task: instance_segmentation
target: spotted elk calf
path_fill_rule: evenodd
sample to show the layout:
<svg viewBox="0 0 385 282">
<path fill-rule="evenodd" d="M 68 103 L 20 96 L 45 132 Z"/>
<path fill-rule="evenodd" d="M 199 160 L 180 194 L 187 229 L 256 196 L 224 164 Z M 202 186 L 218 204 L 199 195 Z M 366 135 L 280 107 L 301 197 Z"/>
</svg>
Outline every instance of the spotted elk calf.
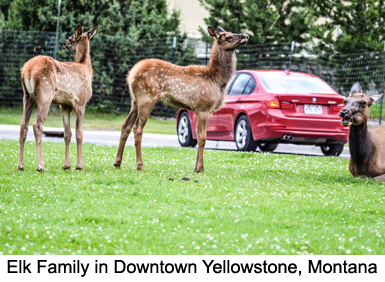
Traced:
<svg viewBox="0 0 385 282">
<path fill-rule="evenodd" d="M 235 49 L 248 41 L 249 36 L 245 34 L 236 34 L 226 31 L 219 26 L 216 30 L 208 26 L 208 34 L 215 39 L 213 46 L 209 66 L 179 66 L 156 59 L 149 59 L 138 62 L 130 71 L 127 78 L 131 93 L 132 101 L 131 111 L 122 126 L 120 141 L 114 165 L 120 168 L 126 141 L 132 128 L 134 129 L 136 152 L 136 166 L 138 170 L 143 170 L 141 147 L 143 129 L 156 102 L 160 100 L 176 107 L 180 107 L 195 111 L 198 118 L 197 130 L 199 146 L 195 168 L 195 172 L 204 172 L 203 159 L 203 152 L 206 140 L 206 129 L 212 113 L 222 107 L 226 94 L 226 87 L 236 69 L 236 62 Z"/>
<path fill-rule="evenodd" d="M 42 139 L 43 125 L 46 119 L 51 103 L 60 105 L 63 119 L 64 129 L 65 153 L 65 159 L 63 169 L 70 169 L 69 150 L 69 144 L 71 139 L 70 118 L 70 114 L 74 109 L 76 117 L 77 164 L 77 170 L 83 170 L 82 147 L 83 134 L 82 123 L 85 111 L 85 106 L 92 95 L 92 67 L 91 63 L 89 41 L 95 34 L 99 26 L 86 33 L 82 33 L 82 27 L 78 25 L 73 35 L 64 43 L 64 47 L 69 50 L 76 52 L 75 62 L 60 62 L 48 56 L 37 56 L 25 63 L 21 70 L 21 76 L 24 95 L 23 101 L 24 105 L 23 117 L 20 130 L 20 153 L 18 165 L 19 170 L 24 170 L 24 160 L 23 158 L 25 141 L 27 136 L 29 120 L 33 109 L 37 103 L 37 115 L 33 124 L 33 128 L 37 150 L 37 171 L 42 172 L 45 170 L 42 154 Z"/>
</svg>

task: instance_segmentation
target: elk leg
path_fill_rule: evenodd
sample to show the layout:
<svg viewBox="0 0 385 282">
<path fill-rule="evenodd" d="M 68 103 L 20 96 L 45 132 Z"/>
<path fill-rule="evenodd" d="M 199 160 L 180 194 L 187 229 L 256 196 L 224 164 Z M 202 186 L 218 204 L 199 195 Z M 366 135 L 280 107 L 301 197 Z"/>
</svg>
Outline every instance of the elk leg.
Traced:
<svg viewBox="0 0 385 282">
<path fill-rule="evenodd" d="M 76 128 L 76 132 L 77 152 L 77 164 L 76 169 L 79 170 L 83 170 L 83 165 L 82 150 L 83 134 L 82 123 L 85 111 L 84 105 L 83 107 L 79 107 L 75 108 L 76 122 L 75 121 Z"/>
<path fill-rule="evenodd" d="M 131 131 L 137 119 L 138 114 L 138 110 L 136 102 L 134 100 L 129 114 L 123 124 L 122 123 L 121 133 L 118 150 L 116 156 L 114 164 L 115 167 L 118 168 L 121 166 L 125 145 Z"/>
<path fill-rule="evenodd" d="M 211 115 L 210 113 L 204 112 L 199 112 L 201 113 L 197 113 L 198 122 L 197 126 L 198 142 L 198 148 L 197 159 L 194 172 L 202 173 L 204 172 L 203 157 L 203 153 L 207 135 L 207 126 L 209 122 Z"/>
<path fill-rule="evenodd" d="M 23 119 L 22 119 L 20 127 L 20 137 L 19 135 L 20 150 L 19 161 L 17 166 L 18 170 L 24 170 L 24 148 L 26 137 L 27 139 L 28 127 L 29 122 L 34 106 L 37 104 L 28 96 L 24 95 L 24 99 L 23 97 L 24 102 Z"/>
<path fill-rule="evenodd" d="M 65 159 L 63 167 L 64 171 L 70 169 L 69 148 L 69 145 L 71 140 L 72 134 L 70 126 L 70 116 L 72 109 L 72 108 L 67 106 L 61 105 L 60 107 L 62 114 L 64 129 L 65 152 Z"/>
<path fill-rule="evenodd" d="M 381 175 L 378 176 L 373 178 L 374 180 L 381 181 L 385 181 L 385 174 Z"/>
<path fill-rule="evenodd" d="M 45 171 L 43 158 L 42 155 L 42 140 L 43 126 L 45 121 L 48 114 L 50 103 L 39 104 L 38 102 L 38 109 L 36 118 L 34 122 L 33 127 L 36 145 L 37 151 L 37 171 L 41 172 Z"/>
<path fill-rule="evenodd" d="M 155 104 L 153 101 L 141 104 L 144 106 L 139 106 L 138 111 L 138 117 L 134 127 L 135 142 L 136 152 L 136 162 L 137 170 L 144 170 L 142 156 L 141 145 L 142 141 L 143 129 L 146 124 L 150 114 Z"/>
</svg>

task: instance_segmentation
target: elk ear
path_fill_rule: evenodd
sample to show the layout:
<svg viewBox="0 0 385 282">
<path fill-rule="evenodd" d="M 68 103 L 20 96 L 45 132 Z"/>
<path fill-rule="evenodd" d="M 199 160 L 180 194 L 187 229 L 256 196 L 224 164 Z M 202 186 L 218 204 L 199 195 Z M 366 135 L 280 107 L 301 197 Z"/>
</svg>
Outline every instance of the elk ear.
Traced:
<svg viewBox="0 0 385 282">
<path fill-rule="evenodd" d="M 88 39 L 90 40 L 96 33 L 99 27 L 99 25 L 87 33 Z"/>
<path fill-rule="evenodd" d="M 226 32 L 222 27 L 218 26 L 217 29 L 217 33 L 221 33 Z"/>
<path fill-rule="evenodd" d="M 361 93 L 361 89 L 360 84 L 359 82 L 355 82 L 352 87 L 350 91 L 350 95 L 349 96 L 354 94 L 355 93 Z"/>
<path fill-rule="evenodd" d="M 383 94 L 378 94 L 380 95 L 374 95 L 369 97 L 372 104 L 373 104 L 380 99 Z"/>
<path fill-rule="evenodd" d="M 82 35 L 82 29 L 80 23 L 76 28 L 74 32 L 76 40 L 79 40 L 81 35 Z"/>
<path fill-rule="evenodd" d="M 210 26 L 208 26 L 207 30 L 209 35 L 214 38 L 218 39 L 219 37 L 219 36 L 216 31 L 215 29 Z"/>
</svg>

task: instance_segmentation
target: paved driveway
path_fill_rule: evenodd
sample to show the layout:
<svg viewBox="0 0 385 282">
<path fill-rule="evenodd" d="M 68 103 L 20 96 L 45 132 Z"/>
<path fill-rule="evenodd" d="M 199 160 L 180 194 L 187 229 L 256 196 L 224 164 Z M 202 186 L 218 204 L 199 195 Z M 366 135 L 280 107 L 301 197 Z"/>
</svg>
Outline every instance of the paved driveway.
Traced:
<svg viewBox="0 0 385 282">
<path fill-rule="evenodd" d="M 112 131 L 92 131 L 85 130 L 83 134 L 83 143 L 93 143 L 105 145 L 113 145 L 117 146 L 119 144 L 120 132 Z M 153 134 L 145 133 L 144 132 L 142 146 L 150 147 L 163 146 L 180 147 L 176 135 Z M 280 153 L 302 154 L 309 155 L 316 155 L 321 156 L 323 155 L 319 147 L 311 146 L 283 144 L 280 144 L 275 152 Z M 20 126 L 12 125 L 0 125 L 0 139 L 7 139 L 18 140 L 19 136 Z M 214 141 L 206 141 L 206 149 L 232 150 L 236 150 L 236 146 L 234 142 Z M 54 142 L 64 142 L 63 138 L 53 137 L 47 137 L 43 136 L 43 141 Z M 28 133 L 27 141 L 34 141 L 33 129 L 30 125 Z M 348 158 L 350 157 L 349 150 L 346 146 L 340 157 Z M 63 128 L 56 128 L 44 127 L 44 131 L 63 131 Z M 133 134 L 130 134 L 127 144 L 133 146 L 134 144 L 134 139 Z M 74 130 L 72 130 L 72 142 L 76 143 L 76 139 Z"/>
</svg>

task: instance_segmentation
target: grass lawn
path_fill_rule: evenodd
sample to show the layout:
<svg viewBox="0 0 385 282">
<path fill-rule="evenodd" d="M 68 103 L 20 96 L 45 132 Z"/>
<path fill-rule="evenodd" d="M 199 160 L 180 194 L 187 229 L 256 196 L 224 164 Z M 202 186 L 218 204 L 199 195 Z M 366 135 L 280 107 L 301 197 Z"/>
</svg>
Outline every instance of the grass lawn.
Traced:
<svg viewBox="0 0 385 282">
<path fill-rule="evenodd" d="M 122 124 L 129 113 L 115 114 L 105 114 L 86 110 L 83 122 L 83 130 L 113 130 L 120 131 Z M 176 122 L 171 120 L 163 120 L 152 118 L 150 118 L 147 123 L 145 129 L 145 133 L 172 134 L 176 134 Z M 0 108 L 0 124 L 19 125 L 23 116 L 23 112 L 22 108 L 8 109 Z M 62 117 L 59 109 L 50 112 L 44 124 L 47 127 L 57 127 L 62 128 L 63 124 Z M 75 116 L 73 111 L 71 114 L 71 128 L 75 128 Z M 36 115 L 36 108 L 31 116 L 30 125 L 32 125 Z"/>
<path fill-rule="evenodd" d="M 71 144 L 71 171 L 63 171 L 64 144 L 43 142 L 43 151 L 47 173 L 36 173 L 36 151 L 34 142 L 26 142 L 25 171 L 20 172 L 16 170 L 19 146 L 17 141 L 0 140 L 0 254 L 385 254 L 385 184 L 369 179 L 352 178 L 348 170 L 348 160 L 342 158 L 231 152 L 205 150 L 205 174 L 193 173 L 196 149 L 154 148 L 143 148 L 145 171 L 135 171 L 135 147 L 127 146 L 121 169 L 114 169 L 113 163 L 117 147 L 85 144 L 83 148 L 85 168 L 84 172 L 75 171 L 75 144 Z M 189 177 L 192 181 L 179 181 L 184 177 Z"/>
<path fill-rule="evenodd" d="M 377 103 L 372 105 L 370 108 L 370 118 L 373 119 L 379 119 L 381 110 L 381 104 L 379 100 Z M 385 117 L 385 106 L 383 103 L 382 112 L 382 121 Z"/>
</svg>

